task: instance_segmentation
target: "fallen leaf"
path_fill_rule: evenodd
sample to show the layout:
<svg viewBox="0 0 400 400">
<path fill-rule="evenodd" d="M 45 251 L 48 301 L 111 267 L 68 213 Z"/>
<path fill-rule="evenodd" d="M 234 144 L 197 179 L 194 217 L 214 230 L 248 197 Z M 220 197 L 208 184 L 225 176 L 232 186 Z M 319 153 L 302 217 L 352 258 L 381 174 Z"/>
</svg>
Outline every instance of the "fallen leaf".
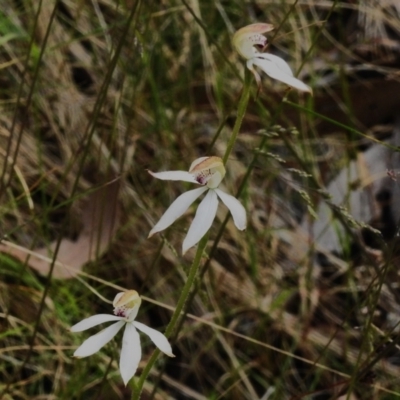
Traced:
<svg viewBox="0 0 400 400">
<path fill-rule="evenodd" d="M 387 170 L 393 166 L 397 170 L 399 162 L 393 159 L 395 154 L 392 149 L 379 144 L 375 144 L 363 153 L 359 153 L 356 160 L 350 162 L 348 167 L 342 169 L 328 186 L 327 191 L 331 196 L 331 204 L 338 207 L 344 207 L 343 212 L 349 216 L 349 224 L 351 219 L 359 223 L 371 223 L 375 220 L 381 220 L 383 202 L 379 199 L 386 193 L 392 198 L 392 206 L 391 211 L 394 215 L 399 214 L 400 209 L 397 205 L 399 195 L 396 191 L 393 179 L 387 174 Z M 311 223 L 312 236 L 321 248 L 342 255 L 342 245 L 346 232 L 342 224 L 335 219 L 331 208 L 326 201 L 321 201 L 317 210 L 317 220 Z M 310 232 L 308 217 L 302 224 L 303 231 Z M 396 131 L 393 137 L 386 142 L 392 146 L 397 142 L 397 136 Z"/>
<path fill-rule="evenodd" d="M 120 185 L 118 180 L 114 180 L 91 193 L 88 197 L 82 212 L 82 219 L 83 227 L 76 241 L 65 238 L 61 240 L 52 276 L 58 279 L 67 279 L 74 278 L 82 269 L 85 264 L 98 258 L 106 251 L 118 227 L 119 223 L 118 193 Z M 48 247 L 30 250 L 7 241 L 3 241 L 0 245 L 0 251 L 16 258 L 37 271 L 42 275 L 48 275 L 54 256 L 54 252 L 57 245 L 57 241 L 52 242 Z"/>
</svg>

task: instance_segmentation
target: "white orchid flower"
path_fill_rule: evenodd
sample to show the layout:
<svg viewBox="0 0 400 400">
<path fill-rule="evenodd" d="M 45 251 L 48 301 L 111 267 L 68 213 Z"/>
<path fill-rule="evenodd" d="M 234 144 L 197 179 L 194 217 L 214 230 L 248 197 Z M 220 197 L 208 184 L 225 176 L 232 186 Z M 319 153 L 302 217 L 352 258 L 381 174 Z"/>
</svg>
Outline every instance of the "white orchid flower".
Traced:
<svg viewBox="0 0 400 400">
<path fill-rule="evenodd" d="M 241 56 L 247 60 L 247 67 L 254 75 L 258 85 L 260 88 L 261 78 L 254 66 L 261 68 L 267 75 L 288 85 L 299 90 L 312 93 L 312 89 L 301 81 L 294 77 L 289 65 L 281 58 L 271 54 L 259 52 L 254 45 L 262 46 L 263 50 L 267 44 L 267 38 L 262 34 L 270 31 L 274 29 L 273 25 L 264 23 L 256 23 L 244 27 L 238 30 L 233 37 L 233 45 Z"/>
<path fill-rule="evenodd" d="M 225 174 L 225 168 L 221 158 L 213 156 L 211 157 L 202 157 L 195 160 L 191 165 L 188 172 L 184 171 L 168 171 L 155 173 L 148 171 L 153 177 L 163 180 L 177 180 L 195 183 L 203 185 L 203 187 L 191 190 L 181 195 L 173 202 L 150 232 L 149 237 L 167 228 L 177 219 L 184 214 L 194 201 L 201 195 L 206 192 L 207 193 L 198 208 L 194 219 L 184 240 L 182 247 L 183 255 L 190 248 L 197 244 L 209 229 L 216 215 L 218 204 L 218 197 L 228 208 L 233 218 L 234 223 L 239 230 L 245 230 L 247 222 L 245 209 L 236 198 L 224 192 L 218 188 Z"/>
<path fill-rule="evenodd" d="M 136 329 L 148 335 L 155 345 L 164 353 L 170 357 L 175 357 L 172 353 L 172 349 L 166 337 L 161 333 L 135 320 L 141 303 L 141 299 L 137 292 L 133 290 L 129 291 L 118 293 L 113 301 L 114 311 L 115 315 L 103 314 L 95 315 L 83 320 L 69 329 L 73 332 L 80 332 L 106 322 L 114 321 L 118 321 L 95 335 L 88 338 L 74 353 L 74 357 L 81 358 L 89 356 L 97 352 L 115 336 L 123 326 L 125 326 L 119 364 L 120 372 L 125 386 L 134 375 L 141 359 L 141 351 L 140 338 Z"/>
</svg>

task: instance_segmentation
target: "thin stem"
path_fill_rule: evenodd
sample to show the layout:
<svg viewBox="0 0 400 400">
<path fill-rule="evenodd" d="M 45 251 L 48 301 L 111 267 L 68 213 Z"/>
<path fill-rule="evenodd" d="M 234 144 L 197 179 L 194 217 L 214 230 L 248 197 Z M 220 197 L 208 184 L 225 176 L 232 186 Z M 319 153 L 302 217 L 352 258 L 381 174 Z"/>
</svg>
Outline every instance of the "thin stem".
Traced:
<svg viewBox="0 0 400 400">
<path fill-rule="evenodd" d="M 36 37 L 34 33 L 36 30 L 42 8 L 42 0 L 38 4 L 37 11 L 35 16 L 25 60 L 23 64 L 24 66 L 18 91 L 16 104 L 9 135 L 7 145 L 3 168 L 0 179 L 0 198 L 4 193 L 11 181 L 14 173 L 14 169 L 19 151 L 23 132 L 27 123 L 28 118 L 22 118 L 20 127 L 17 135 L 16 146 L 13 156 L 10 155 L 14 134 L 17 124 L 20 109 L 23 96 L 23 91 L 26 81 L 26 76 L 30 66 L 29 60 L 30 60 Z M 47 43 L 58 4 L 56 3 L 49 21 L 40 51 L 39 56 L 37 60 L 31 85 L 27 98 L 24 104 L 25 109 L 29 109 L 30 107 L 41 65 L 42 58 L 47 47 Z M 7 183 L 5 181 L 5 177 L 9 160 L 12 159 L 9 176 Z"/>
<path fill-rule="evenodd" d="M 57 240 L 49 270 L 46 279 L 46 284 L 43 291 L 33 329 L 32 335 L 29 339 L 29 346 L 27 354 L 20 366 L 22 372 L 32 356 L 34 344 L 38 333 L 43 312 L 45 308 L 46 300 L 51 286 L 53 274 L 56 265 L 57 257 L 67 225 L 67 217 L 62 224 L 60 234 Z M 111 61 L 110 66 L 105 79 L 100 93 L 94 109 L 93 116 L 91 121 L 93 129 L 89 130 L 90 124 L 89 122 L 86 133 L 88 134 L 87 144 L 89 144 L 95 128 L 95 122 L 99 114 L 105 98 L 105 93 L 109 84 L 113 72 L 117 64 L 127 32 L 135 18 L 141 5 L 141 0 L 138 0 L 133 7 L 125 25 L 123 34 Z M 77 190 L 79 180 L 82 175 L 83 166 L 88 154 L 89 145 L 85 145 L 78 172 L 71 191 L 70 198 L 73 199 Z M 58 1 L 52 13 L 50 22 L 46 34 L 46 42 L 50 31 L 50 26 L 56 15 Z M 9 391 L 10 381 L 5 388 L 0 394 L 1 399 Z M 71 208 L 72 201 L 67 205 Z"/>
<path fill-rule="evenodd" d="M 199 274 L 199 268 L 202 255 L 208 240 L 208 235 L 204 236 L 199 243 L 195 258 L 189 272 L 188 278 L 183 290 L 177 306 L 169 324 L 166 329 L 165 334 L 166 337 L 171 337 L 176 327 L 179 332 L 181 323 L 186 311 L 185 307 L 186 303 L 190 304 L 194 294 L 197 290 L 195 283 L 195 279 Z M 237 115 L 233 130 L 226 149 L 223 159 L 225 165 L 233 148 L 240 130 L 244 116 L 246 112 L 249 100 L 251 85 L 250 73 L 246 69 L 243 90 L 239 102 Z M 139 399 L 144 382 L 161 352 L 157 348 L 154 352 L 142 373 L 137 384 L 133 386 L 132 400 Z M 221 125 L 213 142 L 214 143 L 226 120 Z"/>
<path fill-rule="evenodd" d="M 302 106 L 285 99 L 284 102 L 288 105 L 307 114 L 311 115 L 318 118 L 328 122 L 334 125 L 344 129 L 349 132 L 357 135 L 361 136 L 370 141 L 386 147 L 395 151 L 397 151 L 398 147 L 386 142 L 380 140 L 372 136 L 366 134 L 358 130 L 340 122 L 330 118 L 311 109 Z"/>
<path fill-rule="evenodd" d="M 226 149 L 225 153 L 223 157 L 223 162 L 225 165 L 227 161 L 233 148 L 240 130 L 244 116 L 246 112 L 249 100 L 250 94 L 250 73 L 246 68 L 245 72 L 245 76 L 243 89 L 241 97 L 239 101 L 238 110 L 236 119 L 233 130 Z"/>
<path fill-rule="evenodd" d="M 186 282 L 183 288 L 175 310 L 172 316 L 171 320 L 166 329 L 165 334 L 166 337 L 170 337 L 174 331 L 176 326 L 180 319 L 183 310 L 192 288 L 198 273 L 200 262 L 208 240 L 208 235 L 206 235 L 200 240 L 194 260 L 190 268 Z M 133 387 L 132 400 L 139 400 L 145 382 L 160 353 L 160 352 L 157 348 L 151 356 L 138 381 Z"/>
<path fill-rule="evenodd" d="M 228 120 L 231 109 L 225 115 L 217 130 L 212 139 L 211 143 L 210 143 L 206 152 L 206 155 L 209 155 L 214 146 L 222 131 L 224 127 Z"/>
<path fill-rule="evenodd" d="M 239 73 L 234 65 L 226 55 L 223 50 L 218 40 L 215 39 L 210 33 L 211 29 L 203 23 L 203 21 L 198 17 L 194 11 L 190 6 L 186 0 L 182 0 L 182 2 L 188 11 L 196 22 L 204 31 L 210 41 L 221 55 L 223 57 L 224 61 L 232 70 L 236 77 L 240 80 L 241 80 L 240 74 Z"/>
</svg>

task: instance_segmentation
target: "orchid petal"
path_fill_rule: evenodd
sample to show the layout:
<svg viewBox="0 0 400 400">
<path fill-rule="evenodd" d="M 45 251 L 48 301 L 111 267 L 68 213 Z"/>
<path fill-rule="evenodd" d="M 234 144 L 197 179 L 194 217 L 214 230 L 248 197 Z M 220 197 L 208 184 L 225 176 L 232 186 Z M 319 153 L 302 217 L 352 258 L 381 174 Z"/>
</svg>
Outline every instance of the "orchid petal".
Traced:
<svg viewBox="0 0 400 400">
<path fill-rule="evenodd" d="M 170 226 L 175 220 L 182 216 L 194 201 L 203 193 L 209 188 L 205 187 L 201 187 L 184 193 L 181 195 L 173 202 L 150 232 L 148 237 L 150 237 L 154 234 L 163 230 Z"/>
<path fill-rule="evenodd" d="M 249 59 L 254 57 L 259 53 L 253 45 L 258 45 L 264 47 L 267 43 L 267 38 L 262 35 L 247 34 L 239 38 L 234 39 L 234 44 L 239 54 L 245 59 Z"/>
<path fill-rule="evenodd" d="M 119 362 L 120 374 L 126 386 L 129 381 L 134 375 L 137 369 L 141 359 L 141 350 L 140 339 L 139 334 L 132 323 L 127 323 L 126 326 L 123 337 L 121 352 L 120 357 L 120 364 Z"/>
<path fill-rule="evenodd" d="M 234 197 L 226 193 L 219 189 L 215 189 L 216 193 L 229 210 L 233 218 L 234 223 L 236 227 L 240 230 L 246 229 L 247 221 L 246 215 L 246 211 L 242 204 Z"/>
<path fill-rule="evenodd" d="M 223 178 L 223 175 L 218 171 L 216 171 L 207 182 L 207 187 L 211 189 L 214 189 L 218 187 L 221 182 Z"/>
<path fill-rule="evenodd" d="M 116 321 L 123 320 L 124 318 L 118 316 L 107 314 L 98 314 L 85 319 L 76 324 L 70 328 L 71 333 L 72 332 L 79 332 L 84 331 L 105 322 Z"/>
<path fill-rule="evenodd" d="M 118 293 L 113 300 L 114 312 L 115 315 L 124 317 L 127 321 L 131 321 L 135 319 L 138 313 L 141 303 L 141 299 L 137 291 L 133 290 L 126 290 L 128 291 Z"/>
<path fill-rule="evenodd" d="M 293 73 L 288 63 L 283 59 L 282 58 L 272 54 L 268 53 L 261 53 L 257 54 L 256 58 L 268 60 L 269 61 L 276 65 L 276 67 L 284 73 L 290 76 L 293 76 Z"/>
<path fill-rule="evenodd" d="M 197 182 L 204 185 L 205 183 L 210 188 L 214 188 L 218 186 L 225 175 L 226 171 L 223 161 L 220 157 L 212 156 L 208 157 L 202 157 L 194 161 L 191 165 L 189 171 L 195 178 Z"/>
<path fill-rule="evenodd" d="M 209 158 L 209 156 L 206 156 L 198 158 L 197 159 L 193 161 L 189 168 L 189 171 L 192 171 L 196 166 L 200 164 L 204 161 Z"/>
<path fill-rule="evenodd" d="M 90 337 L 82 343 L 82 344 L 74 353 L 74 357 L 81 358 L 89 356 L 97 352 L 98 351 L 113 338 L 124 325 L 126 321 L 119 321 L 96 334 Z"/>
<path fill-rule="evenodd" d="M 137 329 L 148 335 L 154 344 L 165 354 L 170 357 L 175 357 L 172 352 L 172 349 L 170 344 L 164 334 L 139 322 L 135 321 L 133 323 Z"/>
<path fill-rule="evenodd" d="M 275 59 L 267 59 L 267 56 L 262 58 L 253 58 L 252 61 L 253 64 L 259 67 L 268 75 L 272 78 L 280 81 L 288 85 L 301 91 L 312 92 L 311 88 L 295 77 L 291 74 L 286 73 L 287 68 L 282 68 L 282 66 L 285 61 L 281 59 L 279 63 L 277 64 Z"/>
<path fill-rule="evenodd" d="M 182 181 L 184 181 L 194 183 L 198 183 L 195 178 L 192 174 L 186 171 L 168 171 L 158 172 L 154 173 L 154 172 L 148 170 L 148 173 L 152 175 L 154 177 L 161 180 Z"/>
<path fill-rule="evenodd" d="M 128 321 L 133 321 L 136 317 L 138 313 L 140 306 L 140 304 L 136 304 L 129 312 L 129 314 L 127 316 Z"/>
<path fill-rule="evenodd" d="M 253 57 L 258 53 L 254 46 L 254 45 L 258 45 L 264 47 L 267 43 L 267 38 L 261 34 L 271 31 L 275 28 L 272 25 L 263 23 L 257 23 L 250 25 L 246 26 L 238 30 L 234 35 L 232 40 L 233 44 L 240 55 L 246 59 L 249 59 Z"/>
<path fill-rule="evenodd" d="M 198 208 L 194 219 L 184 240 L 182 247 L 183 254 L 185 254 L 187 250 L 197 244 L 200 240 L 210 228 L 215 217 L 217 211 L 218 203 L 218 198 L 214 190 L 210 189 L 205 197 L 200 204 Z"/>
<path fill-rule="evenodd" d="M 218 170 L 223 171 L 222 175 L 225 175 L 225 168 L 223 162 L 223 161 L 220 157 L 214 156 L 206 156 L 208 157 L 203 157 L 199 158 L 192 162 L 192 163 L 189 169 L 189 173 L 195 174 L 197 172 L 204 170 L 211 170 L 215 169 Z"/>
<path fill-rule="evenodd" d="M 248 33 L 259 34 L 268 32 L 272 31 L 275 27 L 271 24 L 265 23 L 254 23 L 241 28 L 235 33 L 237 34 Z"/>
</svg>

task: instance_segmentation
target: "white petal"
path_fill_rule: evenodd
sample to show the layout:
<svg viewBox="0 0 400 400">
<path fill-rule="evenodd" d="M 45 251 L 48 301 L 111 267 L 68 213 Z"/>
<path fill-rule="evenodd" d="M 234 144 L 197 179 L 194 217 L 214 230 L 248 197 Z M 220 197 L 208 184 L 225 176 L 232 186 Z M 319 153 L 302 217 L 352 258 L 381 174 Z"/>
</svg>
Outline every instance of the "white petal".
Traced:
<svg viewBox="0 0 400 400">
<path fill-rule="evenodd" d="M 74 353 L 74 357 L 80 358 L 90 356 L 98 351 L 113 338 L 124 325 L 126 323 L 123 321 L 119 321 L 96 334 L 90 337 L 85 341 L 83 343 Z"/>
<path fill-rule="evenodd" d="M 218 171 L 215 171 L 212 176 L 207 182 L 207 187 L 211 189 L 213 189 L 217 188 L 220 184 L 223 178 L 222 174 Z"/>
<path fill-rule="evenodd" d="M 79 332 L 84 331 L 105 322 L 116 321 L 123 320 L 123 318 L 121 317 L 109 314 L 98 314 L 85 319 L 71 327 L 70 330 L 72 332 Z"/>
<path fill-rule="evenodd" d="M 153 342 L 162 352 L 170 357 L 175 357 L 172 352 L 172 349 L 170 344 L 164 334 L 139 322 L 136 321 L 132 323 L 136 326 L 137 329 L 148 335 Z"/>
<path fill-rule="evenodd" d="M 288 74 L 285 68 L 282 69 L 282 62 L 286 64 L 284 60 L 280 59 L 281 61 L 280 66 L 274 62 L 264 58 L 253 58 L 252 60 L 253 64 L 259 67 L 268 75 L 272 78 L 280 81 L 288 85 L 301 91 L 312 92 L 311 88 L 298 79 L 293 77 L 292 73 Z"/>
<path fill-rule="evenodd" d="M 127 318 L 129 322 L 133 321 L 136 317 L 138 313 L 141 303 L 137 304 L 130 310 L 128 315 Z"/>
<path fill-rule="evenodd" d="M 250 25 L 246 26 L 240 29 L 234 34 L 233 39 L 233 44 L 240 55 L 246 59 L 249 59 L 254 56 L 257 52 L 253 45 L 259 45 L 263 47 L 267 44 L 267 38 L 261 34 L 270 31 L 274 29 L 272 25 L 263 23 L 258 23 Z"/>
<path fill-rule="evenodd" d="M 182 249 L 183 254 L 185 254 L 187 250 L 197 244 L 200 240 L 210 228 L 215 217 L 217 211 L 218 203 L 218 199 L 214 189 L 210 189 L 205 197 L 200 204 L 198 208 L 194 219 L 190 227 L 186 237 L 183 242 Z"/>
<path fill-rule="evenodd" d="M 241 56 L 246 59 L 249 59 L 253 57 L 258 53 L 254 46 L 256 44 L 263 46 L 267 44 L 267 39 L 261 35 L 256 36 L 256 40 L 253 41 L 254 34 L 247 34 L 235 40 L 234 37 L 234 44 L 236 49 Z"/>
<path fill-rule="evenodd" d="M 141 351 L 140 338 L 138 333 L 132 323 L 128 323 L 126 326 L 123 337 L 120 359 L 120 372 L 125 385 L 129 382 L 129 381 L 134 375 L 140 362 L 141 358 Z"/>
<path fill-rule="evenodd" d="M 209 188 L 205 187 L 201 187 L 184 193 L 181 195 L 173 202 L 150 232 L 148 237 L 150 237 L 154 234 L 163 230 L 170 226 L 176 219 L 183 215 L 193 202 L 203 193 Z"/>
<path fill-rule="evenodd" d="M 148 171 L 152 176 L 161 180 L 183 181 L 185 181 L 198 184 L 193 175 L 186 171 L 167 171 L 159 172 L 155 173 L 151 171 Z"/>
<path fill-rule="evenodd" d="M 210 157 L 208 156 L 204 156 L 206 157 L 201 157 L 193 161 L 189 168 L 189 172 L 190 171 L 193 169 L 202 162 L 208 158 Z"/>
<path fill-rule="evenodd" d="M 282 58 L 272 54 L 268 53 L 258 53 L 257 58 L 265 59 L 272 62 L 273 63 L 284 73 L 290 76 L 293 76 L 293 73 L 288 63 L 283 59 Z"/>
<path fill-rule="evenodd" d="M 219 189 L 214 189 L 222 201 L 227 207 L 229 209 L 236 227 L 240 230 L 246 229 L 247 221 L 246 215 L 246 211 L 242 204 L 234 197 L 226 193 Z"/>
</svg>

